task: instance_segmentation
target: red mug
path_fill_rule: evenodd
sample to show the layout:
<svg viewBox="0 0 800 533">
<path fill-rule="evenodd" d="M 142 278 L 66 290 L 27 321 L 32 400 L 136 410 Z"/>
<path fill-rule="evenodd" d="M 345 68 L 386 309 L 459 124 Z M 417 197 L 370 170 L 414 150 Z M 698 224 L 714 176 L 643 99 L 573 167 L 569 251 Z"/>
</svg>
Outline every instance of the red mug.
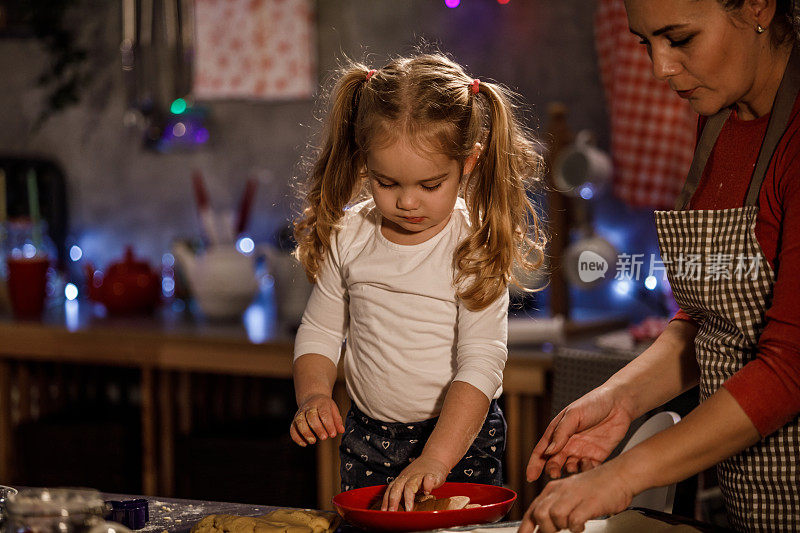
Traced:
<svg viewBox="0 0 800 533">
<path fill-rule="evenodd" d="M 20 257 L 8 257 L 7 261 L 8 273 L 8 289 L 12 310 L 17 319 L 39 319 L 43 313 L 46 294 L 47 278 L 47 273 L 50 266 L 50 261 L 48 257 L 41 255 L 36 255 L 30 258 Z"/>
</svg>

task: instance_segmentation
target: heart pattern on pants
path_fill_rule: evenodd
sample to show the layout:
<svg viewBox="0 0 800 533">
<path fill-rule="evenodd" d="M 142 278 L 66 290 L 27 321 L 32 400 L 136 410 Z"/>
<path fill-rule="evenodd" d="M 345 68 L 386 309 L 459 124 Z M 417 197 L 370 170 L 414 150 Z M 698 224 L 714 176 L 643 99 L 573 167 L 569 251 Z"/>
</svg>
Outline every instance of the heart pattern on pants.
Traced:
<svg viewBox="0 0 800 533">
<path fill-rule="evenodd" d="M 374 485 L 383 481 L 390 483 L 395 481 L 398 474 L 418 457 L 435 426 L 437 419 L 431 419 L 413 423 L 401 422 L 387 422 L 372 419 L 352 407 L 345 420 L 346 429 L 339 449 L 341 454 L 340 469 L 342 487 L 357 488 Z M 458 482 L 484 483 L 498 485 L 503 483 L 502 453 L 504 449 L 505 433 L 505 421 L 496 402 L 492 402 L 486 421 L 468 450 L 447 476 L 447 481 Z"/>
</svg>

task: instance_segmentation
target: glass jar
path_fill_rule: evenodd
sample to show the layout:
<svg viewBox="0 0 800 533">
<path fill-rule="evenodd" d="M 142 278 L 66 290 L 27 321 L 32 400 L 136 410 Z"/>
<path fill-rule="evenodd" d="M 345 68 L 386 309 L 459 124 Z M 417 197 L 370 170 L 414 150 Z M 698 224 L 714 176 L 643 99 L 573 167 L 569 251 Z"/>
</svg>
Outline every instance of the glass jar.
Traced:
<svg viewBox="0 0 800 533">
<path fill-rule="evenodd" d="M 36 488 L 34 489 L 22 489 L 15 495 L 9 497 L 6 503 L 7 518 L 5 526 L 6 533 L 87 533 L 98 525 L 104 524 L 103 517 L 108 509 L 99 492 L 91 489 L 58 489 Z"/>
<path fill-rule="evenodd" d="M 17 490 L 11 487 L 0 485 L 0 532 L 4 532 L 4 525 L 6 517 L 5 506 L 6 499 L 11 496 L 17 494 Z"/>
<path fill-rule="evenodd" d="M 15 317 L 22 319 L 38 319 L 42 314 L 47 293 L 48 272 L 57 254 L 55 246 L 47 233 L 47 224 L 43 221 L 33 223 L 25 218 L 7 222 L 3 249 L 4 263 L 7 275 L 9 300 Z"/>
</svg>

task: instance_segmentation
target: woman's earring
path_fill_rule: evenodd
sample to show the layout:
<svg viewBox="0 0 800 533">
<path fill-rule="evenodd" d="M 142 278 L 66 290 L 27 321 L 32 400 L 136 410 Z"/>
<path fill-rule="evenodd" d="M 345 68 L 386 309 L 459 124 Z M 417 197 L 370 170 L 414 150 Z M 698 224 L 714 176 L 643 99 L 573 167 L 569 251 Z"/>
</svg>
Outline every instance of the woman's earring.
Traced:
<svg viewBox="0 0 800 533">
<path fill-rule="evenodd" d="M 761 34 L 765 32 L 765 28 L 758 24 L 756 28 L 756 32 L 759 34 Z"/>
</svg>

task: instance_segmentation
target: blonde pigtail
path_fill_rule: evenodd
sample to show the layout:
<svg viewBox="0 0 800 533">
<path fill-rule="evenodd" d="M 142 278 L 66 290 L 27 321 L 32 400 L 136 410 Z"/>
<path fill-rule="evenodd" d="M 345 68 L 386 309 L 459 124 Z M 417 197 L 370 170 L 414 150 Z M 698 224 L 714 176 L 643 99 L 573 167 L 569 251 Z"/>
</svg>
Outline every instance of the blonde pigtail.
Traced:
<svg viewBox="0 0 800 533">
<path fill-rule="evenodd" d="M 329 111 L 326 121 L 322 148 L 310 173 L 301 216 L 294 222 L 294 232 L 297 243 L 295 255 L 303 266 L 309 281 L 314 282 L 325 254 L 330 248 L 331 236 L 345 208 L 358 193 L 361 187 L 361 170 L 363 166 L 363 157 L 358 148 L 355 137 L 355 119 L 358 107 L 360 93 L 367 80 L 368 69 L 362 65 L 353 65 L 342 73 L 331 94 Z"/>
<path fill-rule="evenodd" d="M 501 295 L 509 283 L 523 287 L 514 273 L 514 266 L 527 272 L 539 268 L 543 261 L 545 240 L 535 208 L 528 195 L 528 185 L 539 181 L 543 172 L 543 162 L 532 139 L 513 115 L 514 106 L 502 86 L 482 82 L 475 98 L 485 98 L 488 120 L 485 145 L 470 178 L 465 197 L 473 229 L 471 235 L 459 247 L 456 253 L 457 284 L 462 288 L 459 295 L 469 306 L 479 309 L 485 307 Z"/>
</svg>

